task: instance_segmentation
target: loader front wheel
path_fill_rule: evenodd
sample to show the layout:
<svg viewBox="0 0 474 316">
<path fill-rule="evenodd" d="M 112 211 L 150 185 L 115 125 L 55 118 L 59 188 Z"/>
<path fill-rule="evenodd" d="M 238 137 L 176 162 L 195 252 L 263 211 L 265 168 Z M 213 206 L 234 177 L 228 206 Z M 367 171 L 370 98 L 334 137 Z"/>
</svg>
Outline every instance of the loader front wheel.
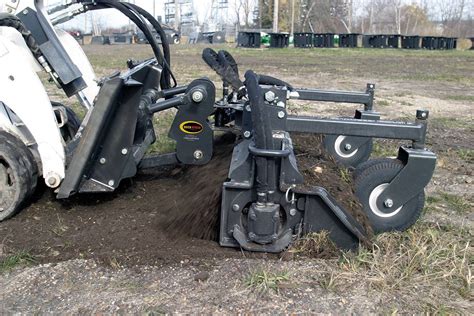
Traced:
<svg viewBox="0 0 474 316">
<path fill-rule="evenodd" d="M 335 159 L 337 163 L 343 166 L 348 167 L 356 168 L 360 164 L 368 160 L 371 154 L 373 147 L 373 140 L 369 139 L 363 144 L 359 148 L 355 149 L 351 146 L 350 142 L 347 142 L 348 136 L 338 135 L 325 135 L 324 137 L 323 144 L 326 151 L 329 154 Z"/>
<path fill-rule="evenodd" d="M 24 144 L 14 136 L 4 132 L 0 132 L 0 222 L 8 219 L 13 216 L 19 211 L 34 189 L 37 180 L 32 178 L 35 173 L 31 170 L 33 163 L 27 159 L 31 159 L 30 155 L 24 155 L 28 150 Z"/>
<path fill-rule="evenodd" d="M 389 208 L 385 209 L 380 209 L 376 202 L 379 196 L 404 167 L 403 163 L 399 160 L 393 159 L 382 159 L 376 161 L 357 176 L 355 183 L 356 195 L 359 199 L 375 233 L 381 233 L 391 231 L 404 231 L 413 225 L 419 218 L 423 209 L 425 197 L 423 191 L 399 208 L 391 210 Z"/>
</svg>

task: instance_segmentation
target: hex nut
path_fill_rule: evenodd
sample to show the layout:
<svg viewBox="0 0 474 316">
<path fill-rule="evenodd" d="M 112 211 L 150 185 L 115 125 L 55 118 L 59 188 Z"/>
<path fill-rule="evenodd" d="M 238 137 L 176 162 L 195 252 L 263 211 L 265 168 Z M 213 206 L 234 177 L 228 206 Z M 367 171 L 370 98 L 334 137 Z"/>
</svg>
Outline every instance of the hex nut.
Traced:
<svg viewBox="0 0 474 316">
<path fill-rule="evenodd" d="M 274 92 L 272 91 L 267 91 L 265 94 L 265 100 L 269 102 L 273 102 L 274 101 L 276 96 Z"/>
</svg>

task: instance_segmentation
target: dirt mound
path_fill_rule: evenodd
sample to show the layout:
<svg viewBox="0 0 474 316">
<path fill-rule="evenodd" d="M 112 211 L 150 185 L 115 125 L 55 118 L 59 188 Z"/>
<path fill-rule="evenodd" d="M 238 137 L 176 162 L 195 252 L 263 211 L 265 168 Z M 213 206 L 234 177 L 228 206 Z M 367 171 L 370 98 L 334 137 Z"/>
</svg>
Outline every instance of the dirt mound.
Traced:
<svg viewBox="0 0 474 316">
<path fill-rule="evenodd" d="M 217 241 L 218 237 L 222 186 L 227 178 L 236 136 L 232 134 L 225 134 L 217 139 L 215 143 L 214 154 L 212 160 L 207 164 L 203 166 L 197 166 L 187 167 L 183 169 L 178 178 L 181 184 L 178 194 L 165 196 L 163 201 L 166 206 L 162 211 L 166 218 L 163 223 L 162 228 L 169 233 L 171 237 L 178 238 L 182 235 L 198 238 Z"/>
</svg>

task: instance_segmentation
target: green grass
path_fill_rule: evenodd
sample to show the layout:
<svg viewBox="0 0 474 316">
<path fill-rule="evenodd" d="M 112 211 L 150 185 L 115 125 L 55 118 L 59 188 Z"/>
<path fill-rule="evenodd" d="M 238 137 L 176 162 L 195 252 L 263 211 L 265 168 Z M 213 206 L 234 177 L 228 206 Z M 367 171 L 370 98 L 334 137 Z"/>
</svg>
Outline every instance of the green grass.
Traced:
<svg viewBox="0 0 474 316">
<path fill-rule="evenodd" d="M 442 198 L 437 195 L 431 195 L 426 197 L 424 209 L 424 213 L 428 213 L 436 210 L 437 208 L 438 203 L 442 202 Z"/>
<path fill-rule="evenodd" d="M 396 156 L 397 154 L 398 149 L 390 144 L 380 141 L 375 141 L 373 145 L 373 150 L 371 156 L 372 158 L 380 157 L 384 158 L 385 157 L 389 157 Z"/>
<path fill-rule="evenodd" d="M 250 273 L 246 278 L 245 281 L 246 286 L 253 289 L 259 293 L 263 294 L 272 291 L 279 293 L 279 288 L 282 283 L 290 280 L 288 272 L 279 272 L 260 270 Z"/>
<path fill-rule="evenodd" d="M 444 98 L 448 100 L 459 101 L 463 101 L 474 102 L 474 96 L 466 95 L 449 95 Z"/>
<path fill-rule="evenodd" d="M 464 197 L 452 194 L 446 193 L 442 192 L 444 193 L 440 193 L 440 197 L 447 203 L 448 207 L 457 213 L 461 214 L 465 214 L 471 210 L 471 206 L 470 204 Z"/>
<path fill-rule="evenodd" d="M 445 117 L 441 117 L 437 116 L 439 117 L 434 117 L 430 119 L 428 124 L 441 125 L 447 128 L 472 128 L 472 124 L 473 124 L 472 120 L 463 119 L 459 118 Z"/>
<path fill-rule="evenodd" d="M 376 101 L 376 105 L 379 106 L 389 106 L 390 104 L 390 102 L 386 100 L 378 100 L 380 101 Z"/>
<path fill-rule="evenodd" d="M 156 137 L 156 141 L 152 144 L 148 150 L 148 153 L 158 153 L 162 154 L 165 153 L 169 153 L 175 151 L 176 146 L 176 142 L 172 139 L 168 137 L 168 133 L 171 126 L 173 122 L 175 115 L 175 111 L 169 110 L 154 116 L 154 124 Z"/>
<path fill-rule="evenodd" d="M 459 158 L 460 158 L 465 161 L 470 163 L 474 163 L 474 150 L 470 149 L 460 149 L 457 151 Z"/>
<path fill-rule="evenodd" d="M 22 251 L 17 253 L 8 255 L 2 259 L 0 259 L 0 273 L 2 273 L 10 271 L 16 267 L 21 266 L 28 265 L 36 263 L 36 259 L 33 255 L 26 251 Z"/>
</svg>

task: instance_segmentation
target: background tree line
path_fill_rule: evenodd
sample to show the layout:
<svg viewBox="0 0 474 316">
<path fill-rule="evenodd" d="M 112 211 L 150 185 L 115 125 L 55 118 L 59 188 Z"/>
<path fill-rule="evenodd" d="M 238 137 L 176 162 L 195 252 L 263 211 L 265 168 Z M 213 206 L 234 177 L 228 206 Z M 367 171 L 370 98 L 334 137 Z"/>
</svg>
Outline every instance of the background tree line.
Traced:
<svg viewBox="0 0 474 316">
<path fill-rule="evenodd" d="M 293 20 L 294 32 L 311 32 L 322 33 L 326 32 L 343 33 L 349 32 L 374 34 L 379 33 L 417 35 L 438 35 L 462 37 L 474 37 L 474 0 L 279 0 L 279 32 L 290 32 Z M 249 0 L 235 0 L 245 11 L 244 18 L 246 27 L 253 27 L 267 29 L 271 29 L 273 25 L 273 12 L 275 0 L 256 0 L 254 4 L 255 11 L 249 9 Z M 249 17 L 254 12 L 254 19 Z"/>
</svg>

